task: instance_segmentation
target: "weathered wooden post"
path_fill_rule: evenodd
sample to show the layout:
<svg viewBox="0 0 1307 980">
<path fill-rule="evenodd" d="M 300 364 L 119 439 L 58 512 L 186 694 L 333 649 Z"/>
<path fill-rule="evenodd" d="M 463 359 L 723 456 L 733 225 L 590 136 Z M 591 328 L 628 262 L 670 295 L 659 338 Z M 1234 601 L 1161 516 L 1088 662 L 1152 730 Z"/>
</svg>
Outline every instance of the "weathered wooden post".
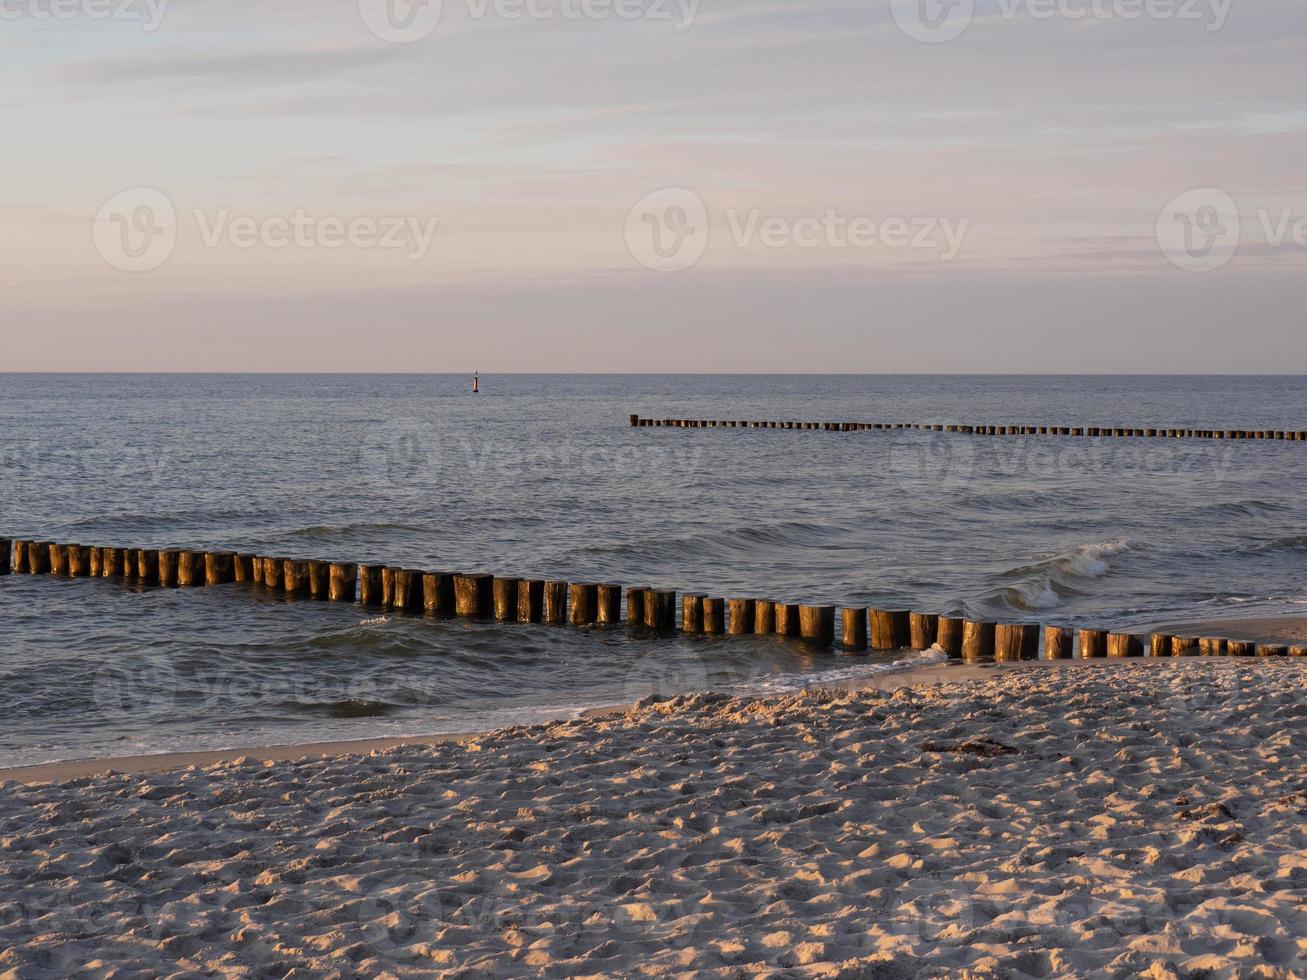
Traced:
<svg viewBox="0 0 1307 980">
<path fill-rule="evenodd" d="M 306 561 L 294 559 L 284 559 L 283 564 L 284 590 L 287 594 L 295 596 L 302 596 L 309 594 L 308 566 Z"/>
<path fill-rule="evenodd" d="M 866 607 L 844 607 L 841 611 L 841 645 L 844 650 L 852 652 L 865 651 L 868 647 L 868 612 Z"/>
<path fill-rule="evenodd" d="M 383 566 L 377 565 L 358 565 L 359 602 L 363 606 L 373 608 L 384 606 L 384 602 L 382 578 Z"/>
<path fill-rule="evenodd" d="M 1080 659 L 1092 659 L 1105 658 L 1107 654 L 1107 640 L 1108 634 L 1106 630 L 1090 629 L 1081 629 L 1079 633 Z"/>
<path fill-rule="evenodd" d="M 332 563 L 329 567 L 329 600 L 339 602 L 353 602 L 356 594 L 358 566 L 352 563 Z"/>
<path fill-rule="evenodd" d="M 906 610 L 892 610 L 870 609 L 870 643 L 873 650 L 898 650 L 908 646 L 911 640 L 910 625 L 910 613 Z"/>
<path fill-rule="evenodd" d="M 233 580 L 238 583 L 251 583 L 254 579 L 254 556 L 248 553 L 237 553 L 233 559 Z"/>
<path fill-rule="evenodd" d="M 1199 640 L 1200 655 L 1206 657 L 1221 657 L 1226 656 L 1227 652 L 1226 647 L 1226 640 L 1223 638 L 1211 637 L 1204 637 Z"/>
<path fill-rule="evenodd" d="M 992 622 L 965 620 L 963 624 L 962 657 L 967 661 L 975 662 L 994 658 L 996 625 Z"/>
<path fill-rule="evenodd" d="M 1170 657 L 1173 637 L 1169 634 L 1154 633 L 1150 635 L 1149 650 L 1149 658 L 1161 658 Z"/>
<path fill-rule="evenodd" d="M 205 571 L 205 585 L 214 586 L 229 583 L 235 581 L 235 554 L 230 552 L 209 552 L 204 555 Z"/>
<path fill-rule="evenodd" d="M 29 573 L 29 550 L 31 542 L 27 540 L 16 540 L 13 545 L 13 552 L 12 569 L 14 573 L 18 573 L 25 574 Z"/>
<path fill-rule="evenodd" d="M 640 418 L 638 414 L 631 414 L 629 417 L 631 427 L 638 427 L 640 423 Z"/>
<path fill-rule="evenodd" d="M 710 597 L 706 596 L 701 599 L 703 626 L 703 633 L 711 635 L 720 635 L 724 633 L 726 628 L 726 621 L 725 600 L 721 597 Z"/>
<path fill-rule="evenodd" d="M 730 635 L 744 635 L 753 633 L 755 626 L 755 603 L 753 599 L 747 598 L 730 598 L 728 602 L 729 619 L 728 624 L 728 631 Z"/>
<path fill-rule="evenodd" d="M 1039 647 L 1039 624 L 1004 624 L 995 625 L 995 661 L 1002 663 L 1019 662 L 1025 660 L 1037 660 Z"/>
<path fill-rule="evenodd" d="M 1073 655 L 1074 634 L 1071 628 L 1055 626 L 1046 626 L 1044 632 L 1045 660 L 1062 660 L 1071 659 Z"/>
<path fill-rule="evenodd" d="M 306 562 L 310 597 L 317 600 L 324 601 L 328 599 L 330 586 L 329 581 L 329 563 L 321 560 L 310 560 Z M 234 580 L 235 557 L 233 554 L 233 580 Z"/>
<path fill-rule="evenodd" d="M 507 622 L 517 620 L 518 592 L 521 580 L 517 578 L 503 578 L 495 577 L 492 586 L 493 616 L 497 622 Z"/>
<path fill-rule="evenodd" d="M 1288 655 L 1288 646 L 1281 644 L 1259 644 L 1256 649 L 1257 656 L 1262 658 L 1273 657 L 1284 657 Z"/>
<path fill-rule="evenodd" d="M 962 658 L 965 629 L 965 621 L 961 618 L 940 616 L 937 622 L 937 631 L 936 644 L 952 659 Z"/>
<path fill-rule="evenodd" d="M 531 580 L 523 579 L 518 582 L 517 622 L 537 624 L 542 622 L 545 582 L 541 580 Z"/>
<path fill-rule="evenodd" d="M 284 566 L 287 559 L 280 557 L 265 557 L 263 565 L 264 569 L 264 584 L 266 588 L 276 592 L 283 592 L 285 587 Z"/>
<path fill-rule="evenodd" d="M 264 582 L 264 557 L 257 555 L 253 555 L 250 561 L 250 570 L 251 574 L 249 580 L 253 585 L 262 586 Z"/>
<path fill-rule="evenodd" d="M 1142 646 L 1137 637 L 1132 634 L 1114 633 L 1109 633 L 1107 650 L 1109 658 L 1118 659 L 1135 656 L 1137 651 L 1141 652 Z"/>
<path fill-rule="evenodd" d="M 544 588 L 543 623 L 550 625 L 562 625 L 566 623 L 567 617 L 567 595 L 568 583 L 564 581 L 546 581 Z"/>
<path fill-rule="evenodd" d="M 1288 655 L 1291 657 L 1307 657 L 1307 646 L 1297 645 L 1291 645 L 1288 650 Z"/>
<path fill-rule="evenodd" d="M 775 631 L 775 603 L 769 600 L 755 600 L 755 609 L 754 632 L 758 635 L 772 635 Z"/>
<path fill-rule="evenodd" d="M 489 574 L 461 574 L 454 576 L 455 612 L 459 617 L 487 619 L 493 615 L 493 605 L 492 588 L 493 576 Z"/>
<path fill-rule="evenodd" d="M 934 646 L 937 638 L 939 617 L 934 614 L 913 612 L 910 616 L 909 624 L 910 642 L 911 648 L 915 650 L 927 650 Z"/>
<path fill-rule="evenodd" d="M 129 554 L 129 558 L 135 566 L 135 578 L 143 584 L 153 585 L 158 583 L 159 575 L 159 551 L 150 549 L 136 549 Z"/>
<path fill-rule="evenodd" d="M 4 538 L 0 538 L 0 575 L 10 575 L 13 567 L 12 557 L 13 553 L 13 543 L 10 539 Z"/>
<path fill-rule="evenodd" d="M 422 582 L 422 572 L 417 570 L 396 568 L 392 570 L 392 589 L 391 606 L 398 611 L 415 612 L 425 611 L 425 597 Z"/>
<path fill-rule="evenodd" d="M 177 570 L 177 583 L 179 587 L 199 587 L 204 585 L 204 553 L 195 551 L 185 550 L 178 553 Z"/>
<path fill-rule="evenodd" d="M 584 626 L 594 624 L 597 618 L 598 594 L 598 583 L 569 583 L 568 623 L 573 626 Z"/>
<path fill-rule="evenodd" d="M 90 549 L 90 573 L 91 577 L 96 578 L 103 577 L 103 547 L 95 546 Z M 16 548 L 15 555 L 15 571 L 18 571 L 17 564 L 17 560 L 20 553 Z M 25 560 L 25 553 L 23 557 Z"/>
<path fill-rule="evenodd" d="M 168 588 L 175 588 L 178 584 L 180 552 L 175 550 L 160 550 L 157 554 L 158 579 L 160 586 Z"/>
<path fill-rule="evenodd" d="M 615 626 L 621 622 L 622 614 L 621 606 L 622 588 L 621 584 L 601 583 L 597 587 L 597 610 L 596 623 L 601 626 Z"/>
<path fill-rule="evenodd" d="M 90 573 L 90 548 L 80 544 L 68 544 L 67 549 L 68 575 L 73 578 L 88 577 Z M 4 552 L 7 560 L 8 547 L 0 548 Z"/>
<path fill-rule="evenodd" d="M 655 589 L 648 593 L 645 612 L 645 627 L 661 631 L 669 631 L 675 628 L 676 605 L 676 592 L 672 590 L 661 590 Z"/>
<path fill-rule="evenodd" d="M 628 626 L 643 626 L 646 614 L 647 598 L 651 588 L 642 586 L 634 586 L 626 588 L 626 617 Z"/>
<path fill-rule="evenodd" d="M 396 569 L 392 566 L 383 566 L 382 571 L 382 603 L 385 608 L 393 608 L 394 604 L 394 581 Z"/>
<path fill-rule="evenodd" d="M 800 626 L 799 605 L 795 603 L 776 602 L 775 607 L 775 635 L 794 638 L 800 637 Z"/>
<path fill-rule="evenodd" d="M 1195 656 L 1198 652 L 1198 648 L 1197 639 L 1193 637 L 1177 636 L 1173 636 L 1171 644 L 1171 656 L 1176 657 Z"/>
<path fill-rule="evenodd" d="M 429 571 L 422 574 L 422 593 L 423 611 L 427 616 L 442 618 L 455 616 L 455 600 L 454 573 L 442 571 Z"/>
<path fill-rule="evenodd" d="M 799 607 L 799 619 L 800 637 L 804 642 L 827 647 L 833 643 L 835 632 L 835 606 L 801 605 Z"/>
<path fill-rule="evenodd" d="M 706 596 L 695 593 L 687 593 L 682 596 L 682 632 L 691 635 L 704 633 L 703 600 Z"/>
<path fill-rule="evenodd" d="M 66 577 L 68 573 L 68 553 L 66 544 L 53 543 L 48 546 L 49 558 L 49 574 L 53 576 Z"/>
<path fill-rule="evenodd" d="M 1228 655 L 1232 657 L 1251 657 L 1255 655 L 1256 649 L 1256 645 L 1254 642 L 1242 640 L 1230 640 L 1227 645 Z"/>
</svg>

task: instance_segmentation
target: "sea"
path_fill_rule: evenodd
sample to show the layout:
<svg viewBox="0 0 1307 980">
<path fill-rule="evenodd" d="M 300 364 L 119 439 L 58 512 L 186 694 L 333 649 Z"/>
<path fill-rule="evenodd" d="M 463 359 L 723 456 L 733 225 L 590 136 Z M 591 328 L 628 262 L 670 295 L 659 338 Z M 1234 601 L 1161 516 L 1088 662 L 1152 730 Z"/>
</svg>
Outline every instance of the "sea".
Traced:
<svg viewBox="0 0 1307 980">
<path fill-rule="evenodd" d="M 474 396 L 467 375 L 0 375 L 0 536 L 121 547 L 209 549 L 504 575 L 616 583 L 796 602 L 869 605 L 1022 622 L 1144 630 L 1170 622 L 1307 613 L 1307 444 L 1294 442 L 967 436 L 953 433 L 631 428 L 628 417 L 1054 425 L 1307 429 L 1307 378 L 1292 377 L 488 375 Z M 574 716 L 586 708 L 701 690 L 764 694 L 931 663 L 931 652 L 847 655 L 772 637 L 653 636 L 637 631 L 428 619 L 281 596 L 240 584 L 177 591 L 125 581 L 0 576 L 0 768 L 71 759 L 480 730 Z"/>
</svg>

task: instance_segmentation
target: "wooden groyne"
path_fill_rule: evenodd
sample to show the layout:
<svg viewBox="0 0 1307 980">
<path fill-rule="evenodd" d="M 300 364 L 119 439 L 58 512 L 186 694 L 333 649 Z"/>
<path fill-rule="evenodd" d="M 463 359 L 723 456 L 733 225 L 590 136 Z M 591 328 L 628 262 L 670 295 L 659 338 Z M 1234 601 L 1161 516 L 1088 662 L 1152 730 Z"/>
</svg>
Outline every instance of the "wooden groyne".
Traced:
<svg viewBox="0 0 1307 980">
<path fill-rule="evenodd" d="M 632 414 L 629 418 L 631 427 L 771 429 L 841 432 L 881 430 L 908 430 L 942 432 L 981 436 L 1036 436 L 1148 438 L 1167 438 L 1236 440 L 1307 441 L 1307 430 L 1229 430 L 1159 427 L 1135 428 L 1128 427 L 958 424 L 899 423 L 895 422 L 719 420 L 663 418 L 655 419 Z"/>
<path fill-rule="evenodd" d="M 620 627 L 647 633 L 712 637 L 777 636 L 823 651 L 836 646 L 853 653 L 937 650 L 954 659 L 1003 662 L 1107 658 L 1215 656 L 1228 657 L 1307 657 L 1307 647 L 1207 636 L 1142 635 L 1098 628 L 967 619 L 923 611 L 815 604 L 750 597 L 722 597 L 694 591 L 680 596 L 674 590 L 616 584 L 537 579 L 219 551 L 137 549 L 0 538 L 0 573 L 73 579 L 100 578 L 159 588 L 221 588 L 323 602 L 356 603 L 365 608 L 436 619 L 454 618 L 605 629 Z"/>
</svg>

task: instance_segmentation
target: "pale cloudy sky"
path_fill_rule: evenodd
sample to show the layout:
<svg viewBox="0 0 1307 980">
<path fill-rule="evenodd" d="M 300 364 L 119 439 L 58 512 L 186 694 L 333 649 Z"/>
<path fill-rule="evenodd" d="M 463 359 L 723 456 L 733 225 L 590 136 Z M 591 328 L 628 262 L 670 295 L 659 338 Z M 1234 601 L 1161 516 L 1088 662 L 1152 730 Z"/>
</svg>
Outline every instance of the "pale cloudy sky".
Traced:
<svg viewBox="0 0 1307 980">
<path fill-rule="evenodd" d="M 0 100 L 5 136 L 0 212 L 0 370 L 727 371 L 1307 372 L 1303 317 L 1307 278 L 1307 4 L 1300 0 L 950 0 L 549 0 L 228 0 L 0 0 Z"/>
</svg>

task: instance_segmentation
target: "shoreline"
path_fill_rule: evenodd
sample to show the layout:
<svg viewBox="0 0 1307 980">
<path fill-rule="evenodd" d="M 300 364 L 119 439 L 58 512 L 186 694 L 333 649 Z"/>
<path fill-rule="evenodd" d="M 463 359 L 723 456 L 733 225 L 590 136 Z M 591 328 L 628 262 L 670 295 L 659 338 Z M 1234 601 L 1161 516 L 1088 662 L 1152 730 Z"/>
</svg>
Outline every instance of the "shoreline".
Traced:
<svg viewBox="0 0 1307 980">
<path fill-rule="evenodd" d="M 10 781 L 28 785 L 61 782 L 111 773 L 155 773 L 195 767 L 201 768 L 241 760 L 270 763 L 364 755 L 402 747 L 466 742 L 492 733 L 485 731 L 350 739 L 191 751 L 169 752 L 66 760 L 25 766 L 0 768 L 0 784 Z M 974 664 L 951 662 L 873 673 L 864 677 L 825 682 L 819 687 L 852 692 L 938 685 L 956 685 L 1009 671 L 1048 668 L 1061 670 L 1076 667 L 1108 667 L 1126 664 L 1168 664 L 1170 659 L 1125 659 L 1034 661 L 1006 664 Z M 1219 635 L 1259 642 L 1307 643 L 1307 615 L 1218 619 L 1159 626 L 1148 631 L 1189 635 Z M 628 702 L 581 710 L 572 717 L 585 720 L 623 714 L 636 707 Z M 539 724 L 551 724 L 568 720 L 561 716 Z M 754 697 L 776 697 L 785 695 L 774 693 Z"/>
</svg>

